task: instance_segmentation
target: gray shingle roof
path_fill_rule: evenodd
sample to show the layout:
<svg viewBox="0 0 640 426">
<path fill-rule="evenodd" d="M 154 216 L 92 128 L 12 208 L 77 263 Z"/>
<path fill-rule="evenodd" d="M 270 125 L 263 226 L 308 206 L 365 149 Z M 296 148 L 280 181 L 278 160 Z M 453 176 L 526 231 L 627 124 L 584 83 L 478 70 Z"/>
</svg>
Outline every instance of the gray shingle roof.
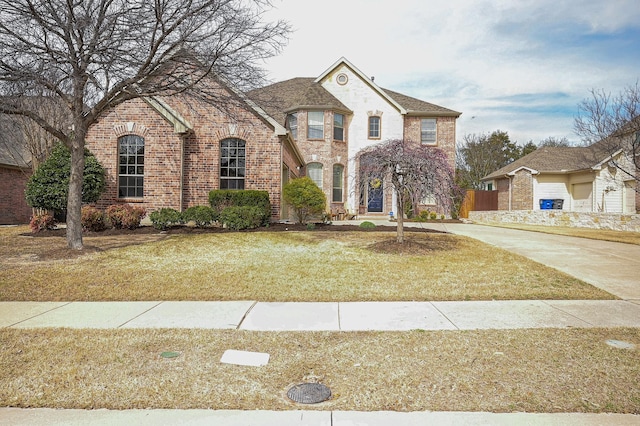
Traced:
<svg viewBox="0 0 640 426">
<path fill-rule="evenodd" d="M 306 109 L 321 108 L 348 112 L 352 111 L 312 78 L 298 77 L 251 91 L 247 95 L 264 109 L 267 113 L 282 123 L 287 113 L 300 109 Z M 459 116 L 461 113 L 389 90 L 381 89 L 410 114 L 433 115 Z"/>
<path fill-rule="evenodd" d="M 612 153 L 608 151 L 603 143 L 597 143 L 587 147 L 544 147 L 540 148 L 483 178 L 483 180 L 493 179 L 502 177 L 520 168 L 525 167 L 535 170 L 541 173 L 567 173 L 590 169 L 608 158 Z"/>
<path fill-rule="evenodd" d="M 0 165 L 5 165 L 24 168 L 29 167 L 31 163 L 31 156 L 26 147 L 24 140 L 24 136 L 22 132 L 19 128 L 16 121 L 5 115 L 0 115 Z"/>
</svg>

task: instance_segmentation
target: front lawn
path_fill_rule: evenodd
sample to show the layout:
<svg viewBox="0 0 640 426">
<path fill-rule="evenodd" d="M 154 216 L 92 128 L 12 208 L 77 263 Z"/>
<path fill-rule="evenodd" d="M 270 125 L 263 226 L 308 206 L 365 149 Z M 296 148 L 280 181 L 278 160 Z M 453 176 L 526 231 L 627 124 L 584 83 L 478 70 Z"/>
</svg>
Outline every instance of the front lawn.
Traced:
<svg viewBox="0 0 640 426">
<path fill-rule="evenodd" d="M 41 237 L 20 236 L 27 228 L 1 228 L 0 233 L 0 300 L 54 301 L 224 300 L 293 301 L 389 301 L 559 299 L 610 299 L 614 297 L 577 279 L 522 257 L 468 238 L 446 234 L 405 231 L 410 244 L 401 249 L 394 245 L 394 232 L 331 231 L 211 233 L 187 235 L 171 235 L 156 233 L 110 236 L 85 237 L 86 252 L 82 254 L 68 250 L 63 236 Z"/>
<path fill-rule="evenodd" d="M 253 332 L 233 330 L 76 330 L 64 329 L 0 330 L 0 406 L 22 407 L 139 409 L 152 408 L 276 410 L 299 409 L 346 410 L 537 412 L 599 412 L 640 413 L 640 352 L 606 345 L 611 338 L 640 345 L 640 330 L 621 329 L 600 329 L 367 332 Z M 318 405 L 297 405 L 286 398 L 286 391 L 296 383 L 318 381 L 328 386 L 334 394 L 330 400 Z M 219 363 L 226 349 L 266 352 L 271 358 L 266 366 L 252 367 Z M 161 354 L 167 351 L 179 353 L 176 358 L 163 358 Z"/>
</svg>

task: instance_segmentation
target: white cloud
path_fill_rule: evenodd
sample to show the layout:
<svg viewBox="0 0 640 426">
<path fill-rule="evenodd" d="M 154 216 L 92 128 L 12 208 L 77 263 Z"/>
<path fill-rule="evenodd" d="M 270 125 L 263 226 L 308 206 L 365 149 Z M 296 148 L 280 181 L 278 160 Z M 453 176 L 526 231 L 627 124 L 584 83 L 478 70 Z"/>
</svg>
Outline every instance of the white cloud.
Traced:
<svg viewBox="0 0 640 426">
<path fill-rule="evenodd" d="M 575 140 L 571 110 L 596 87 L 616 92 L 639 79 L 640 59 L 640 8 L 635 0 L 592 1 L 530 0 L 526 1 L 458 0 L 439 1 L 401 0 L 327 0 L 311 3 L 298 0 L 274 0 L 277 9 L 269 16 L 287 19 L 296 29 L 282 55 L 269 61 L 266 67 L 274 81 L 300 76 L 318 76 L 343 55 L 368 75 L 373 75 L 380 86 L 463 112 L 458 122 L 458 138 L 467 133 L 490 132 L 497 129 L 508 131 L 512 139 L 524 143 L 532 139 L 536 141 L 552 136 Z"/>
</svg>

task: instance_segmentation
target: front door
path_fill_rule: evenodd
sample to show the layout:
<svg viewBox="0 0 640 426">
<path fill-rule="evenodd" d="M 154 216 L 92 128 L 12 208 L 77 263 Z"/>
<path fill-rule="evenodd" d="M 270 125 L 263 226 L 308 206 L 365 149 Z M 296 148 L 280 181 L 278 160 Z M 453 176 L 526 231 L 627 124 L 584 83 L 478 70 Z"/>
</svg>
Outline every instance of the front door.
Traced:
<svg viewBox="0 0 640 426">
<path fill-rule="evenodd" d="M 371 213 L 383 213 L 383 185 L 381 179 L 374 179 L 368 186 L 367 211 Z"/>
</svg>

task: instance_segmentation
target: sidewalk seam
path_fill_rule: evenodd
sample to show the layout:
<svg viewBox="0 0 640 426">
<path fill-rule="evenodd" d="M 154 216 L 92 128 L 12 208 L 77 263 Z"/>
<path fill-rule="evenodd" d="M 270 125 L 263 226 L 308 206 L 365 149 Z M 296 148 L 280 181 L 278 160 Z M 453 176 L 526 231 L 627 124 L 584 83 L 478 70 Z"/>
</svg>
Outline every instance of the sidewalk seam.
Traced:
<svg viewBox="0 0 640 426">
<path fill-rule="evenodd" d="M 146 310 L 137 315 L 132 318 L 128 319 L 128 320 L 121 324 L 114 328 L 119 329 L 123 327 L 123 326 L 141 316 L 155 308 L 164 303 L 164 301 L 159 301 L 158 303 Z"/>
<path fill-rule="evenodd" d="M 68 302 L 45 311 L 38 314 L 9 325 L 4 327 L 5 328 L 10 328 L 29 320 L 40 316 L 58 309 L 73 303 L 71 300 L 70 302 Z"/>
<path fill-rule="evenodd" d="M 553 305 L 549 303 L 545 300 L 541 300 L 541 302 L 552 308 L 572 317 L 587 324 L 591 327 L 598 327 L 594 324 L 593 324 L 586 320 L 568 312 L 567 312 L 559 307 Z"/>
<path fill-rule="evenodd" d="M 236 330 L 240 330 L 241 325 L 252 310 L 256 305 L 259 302 L 255 300 L 245 313 L 240 320 L 237 326 L 236 325 Z"/>
<path fill-rule="evenodd" d="M 432 301 L 430 301 L 426 303 L 428 303 L 448 321 L 454 326 L 456 330 L 460 331 L 461 330 L 458 326 L 458 325 L 453 322 L 446 314 L 439 309 L 437 307 Z"/>
</svg>

